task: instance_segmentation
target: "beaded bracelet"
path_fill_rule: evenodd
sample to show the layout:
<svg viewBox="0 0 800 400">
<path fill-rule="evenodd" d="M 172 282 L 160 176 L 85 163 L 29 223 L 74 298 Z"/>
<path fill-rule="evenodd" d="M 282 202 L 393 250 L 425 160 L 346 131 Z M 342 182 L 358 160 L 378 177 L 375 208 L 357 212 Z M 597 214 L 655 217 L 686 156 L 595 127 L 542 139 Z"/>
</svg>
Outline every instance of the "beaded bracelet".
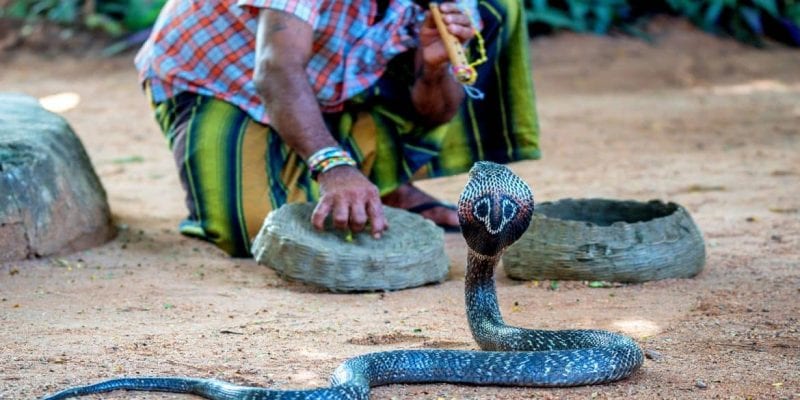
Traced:
<svg viewBox="0 0 800 400">
<path fill-rule="evenodd" d="M 356 167 L 357 163 L 347 151 L 339 147 L 327 147 L 317 151 L 308 158 L 307 162 L 311 175 L 312 179 L 316 179 L 321 174 L 335 167 L 346 165 Z"/>
</svg>

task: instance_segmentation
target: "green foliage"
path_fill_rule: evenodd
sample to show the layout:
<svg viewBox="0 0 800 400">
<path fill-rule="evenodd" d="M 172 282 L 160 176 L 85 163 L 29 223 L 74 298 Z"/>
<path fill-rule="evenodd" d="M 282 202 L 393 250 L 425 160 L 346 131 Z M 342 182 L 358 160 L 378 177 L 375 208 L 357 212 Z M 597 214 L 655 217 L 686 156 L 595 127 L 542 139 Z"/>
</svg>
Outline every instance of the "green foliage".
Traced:
<svg viewBox="0 0 800 400">
<path fill-rule="evenodd" d="M 569 30 L 579 32 L 589 32 L 597 34 L 607 33 L 614 25 L 624 22 L 630 11 L 628 0 L 565 0 L 561 1 L 543 0 L 525 0 L 526 16 L 529 23 L 544 25 L 550 29 L 561 30 Z"/>
<path fill-rule="evenodd" d="M 99 30 L 113 36 L 119 36 L 129 31 L 139 30 L 150 26 L 155 20 L 161 7 L 165 4 L 166 0 L 96 0 L 92 2 L 84 0 L 8 0 L 0 9 L 0 18 L 7 18 L 23 20 L 26 26 L 42 22 L 47 22 L 61 25 L 70 28 L 85 28 Z"/>
<path fill-rule="evenodd" d="M 603 34 L 616 30 L 638 33 L 637 25 L 645 18 L 657 13 L 670 13 L 685 17 L 704 30 L 718 34 L 726 34 L 745 42 L 756 45 L 761 45 L 765 36 L 791 44 L 800 46 L 800 0 L 598 0 L 524 0 L 527 21 L 533 33 L 548 32 L 556 30 L 567 30 Z"/>
<path fill-rule="evenodd" d="M 143 29 L 153 24 L 162 8 L 166 2 L 166 0 L 128 0 L 129 4 L 126 12 L 124 21 L 126 26 L 130 29 L 135 30 Z"/>
<path fill-rule="evenodd" d="M 3 7 L 1 16 L 18 19 L 24 19 L 30 21 L 42 18 L 56 23 L 67 24 L 73 23 L 77 20 L 81 10 L 79 0 L 12 0 L 6 8 Z"/>
<path fill-rule="evenodd" d="M 114 16 L 123 23 L 126 29 L 133 31 L 146 28 L 153 24 L 157 17 L 160 10 L 166 2 L 166 0 L 105 0 L 98 2 L 97 8 L 99 12 L 105 15 Z"/>
<path fill-rule="evenodd" d="M 665 0 L 674 12 L 686 17 L 704 30 L 719 34 L 728 34 L 741 41 L 756 45 L 762 45 L 764 36 L 769 36 L 800 46 L 800 3 L 792 0 Z"/>
</svg>

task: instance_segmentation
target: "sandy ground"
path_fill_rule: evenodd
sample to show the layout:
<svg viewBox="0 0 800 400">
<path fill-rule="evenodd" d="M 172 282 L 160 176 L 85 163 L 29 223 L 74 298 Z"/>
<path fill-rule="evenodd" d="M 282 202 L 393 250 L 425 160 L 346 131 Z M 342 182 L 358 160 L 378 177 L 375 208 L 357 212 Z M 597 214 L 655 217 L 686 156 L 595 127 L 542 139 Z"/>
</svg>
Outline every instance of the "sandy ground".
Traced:
<svg viewBox="0 0 800 400">
<path fill-rule="evenodd" d="M 562 283 L 559 288 L 509 280 L 501 271 L 497 275 L 502 310 L 511 324 L 548 328 L 599 327 L 628 333 L 653 355 L 631 379 L 608 385 L 562 389 L 501 388 L 446 385 L 396 385 L 374 389 L 373 399 L 530 398 L 547 399 L 628 398 L 800 399 L 800 116 L 800 52 L 779 48 L 759 50 L 704 35 L 677 22 L 656 23 L 652 45 L 633 39 L 562 35 L 532 42 L 545 158 L 512 166 L 534 186 L 539 201 L 570 197 L 676 200 L 690 210 L 707 239 L 707 269 L 695 279 L 666 281 L 595 290 L 582 283 Z M 184 213 L 182 195 L 169 153 L 138 88 L 129 56 L 106 60 L 35 56 L 19 52 L 4 61 L 0 71 L 0 89 L 40 96 L 72 91 L 80 96 L 79 106 L 64 113 L 82 139 L 105 186 L 120 234 L 108 245 L 64 257 L 9 263 L 0 267 L 0 399 L 34 398 L 69 386 L 121 375 L 182 375 L 218 378 L 245 384 L 283 388 L 305 388 L 325 385 L 329 374 L 345 358 L 371 351 L 402 348 L 474 348 L 462 308 L 465 244 L 457 234 L 446 238 L 453 268 L 448 280 L 439 285 L 383 294 L 338 295 L 284 280 L 250 260 L 233 260 L 204 243 L 181 237 L 174 228 Z M 455 201 L 466 177 L 458 176 L 421 185 L 444 199 Z M 102 398 L 183 398 L 175 395 L 118 393 Z"/>
</svg>

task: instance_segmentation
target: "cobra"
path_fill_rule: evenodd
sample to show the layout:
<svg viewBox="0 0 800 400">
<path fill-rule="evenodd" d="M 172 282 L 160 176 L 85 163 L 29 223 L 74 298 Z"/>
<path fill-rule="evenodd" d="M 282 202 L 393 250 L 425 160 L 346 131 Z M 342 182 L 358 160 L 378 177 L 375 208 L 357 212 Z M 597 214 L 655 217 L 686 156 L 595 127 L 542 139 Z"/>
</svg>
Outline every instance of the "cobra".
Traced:
<svg viewBox="0 0 800 400">
<path fill-rule="evenodd" d="M 468 181 L 459 201 L 459 220 L 469 249 L 465 283 L 466 310 L 471 331 L 482 351 L 452 350 L 399 350 L 364 354 L 347 360 L 334 371 L 329 387 L 306 390 L 280 390 L 240 386 L 221 381 L 208 379 L 175 377 L 117 378 L 85 386 L 70 388 L 43 399 L 53 400 L 118 390 L 157 391 L 192 394 L 214 400 L 303 399 L 369 399 L 370 387 L 398 383 L 425 383 L 438 382 L 489 385 L 556 387 L 605 383 L 628 377 L 642 365 L 644 355 L 637 344 L 629 337 L 602 330 L 562 330 L 558 331 L 526 329 L 505 325 L 499 310 L 493 277 L 494 269 L 504 250 L 521 236 L 530 223 L 534 205 L 532 190 L 506 166 L 480 161 L 471 169 Z"/>
</svg>

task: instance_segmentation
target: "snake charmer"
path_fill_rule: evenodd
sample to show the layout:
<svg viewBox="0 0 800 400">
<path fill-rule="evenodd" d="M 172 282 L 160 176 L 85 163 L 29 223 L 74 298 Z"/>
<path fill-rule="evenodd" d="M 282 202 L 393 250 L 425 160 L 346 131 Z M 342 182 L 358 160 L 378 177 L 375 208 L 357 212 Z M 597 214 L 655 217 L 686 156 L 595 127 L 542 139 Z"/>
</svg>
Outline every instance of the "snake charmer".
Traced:
<svg viewBox="0 0 800 400">
<path fill-rule="evenodd" d="M 140 80 L 154 108 L 155 116 L 173 153 L 186 198 L 188 216 L 179 226 L 183 234 L 208 240 L 232 256 L 249 256 L 251 242 L 268 212 L 288 202 L 318 201 L 311 223 L 321 229 L 326 216 L 331 218 L 338 229 L 367 230 L 377 239 L 387 227 L 381 204 L 417 212 L 448 230 L 459 230 L 456 210 L 413 185 L 412 180 L 464 173 L 478 160 L 505 163 L 539 157 L 538 131 L 523 5 L 520 0 L 462 0 L 438 5 L 447 30 L 463 44 L 470 59 L 482 58 L 486 61 L 476 67 L 475 81 L 468 94 L 455 76 L 427 4 L 410 0 L 196 0 L 169 0 L 136 59 Z"/>
</svg>

